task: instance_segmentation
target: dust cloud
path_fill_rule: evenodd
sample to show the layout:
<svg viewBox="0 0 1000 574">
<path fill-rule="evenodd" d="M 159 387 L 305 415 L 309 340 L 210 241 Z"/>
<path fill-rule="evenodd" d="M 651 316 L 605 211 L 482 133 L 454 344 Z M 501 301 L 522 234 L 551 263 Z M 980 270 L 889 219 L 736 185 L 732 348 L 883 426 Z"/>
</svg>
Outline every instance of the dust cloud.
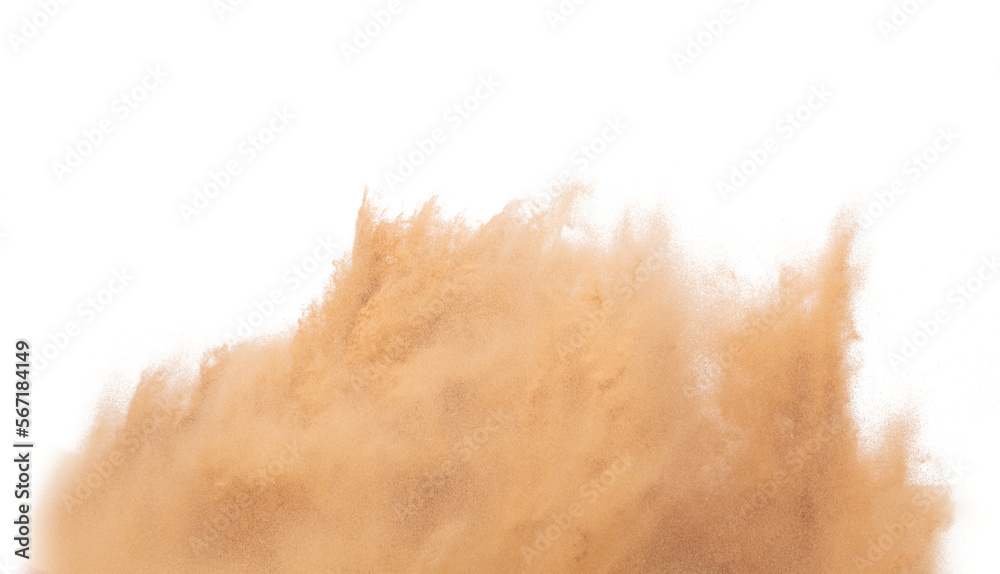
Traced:
<svg viewBox="0 0 1000 574">
<path fill-rule="evenodd" d="M 627 212 L 612 233 L 598 233 L 579 215 L 589 190 L 572 183 L 544 207 L 515 201 L 484 225 L 446 217 L 432 200 L 411 216 L 387 217 L 366 192 L 359 212 L 353 249 L 338 260 L 323 296 L 309 307 L 291 332 L 208 350 L 196 371 L 165 364 L 148 370 L 127 402 L 106 401 L 80 451 L 66 460 L 36 519 L 42 536 L 35 561 L 49 574 L 166 573 L 234 573 L 575 572 L 713 574 L 816 573 L 923 574 L 942 571 L 942 535 L 953 520 L 949 490 L 917 472 L 935 463 L 915 447 L 916 417 L 896 415 L 874 445 L 862 442 L 849 400 L 854 378 L 852 302 L 862 279 L 853 261 L 854 227 L 845 215 L 833 223 L 828 240 L 807 266 L 780 269 L 779 284 L 752 292 L 729 271 L 707 270 L 679 245 L 665 216 Z"/>
</svg>

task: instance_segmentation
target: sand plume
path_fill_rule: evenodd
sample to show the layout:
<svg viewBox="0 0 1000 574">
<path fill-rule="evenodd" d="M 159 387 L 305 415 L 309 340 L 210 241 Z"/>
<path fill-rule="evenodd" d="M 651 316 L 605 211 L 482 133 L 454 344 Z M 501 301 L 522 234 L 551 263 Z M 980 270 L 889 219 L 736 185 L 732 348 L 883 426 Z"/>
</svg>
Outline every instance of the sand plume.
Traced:
<svg viewBox="0 0 1000 574">
<path fill-rule="evenodd" d="M 293 332 L 209 350 L 195 376 L 167 365 L 146 371 L 128 408 L 103 407 L 81 451 L 68 460 L 38 519 L 44 538 L 39 561 L 49 574 L 159 573 L 566 572 L 927 574 L 940 571 L 939 538 L 952 519 L 948 491 L 916 478 L 915 418 L 897 416 L 877 446 L 863 450 L 850 408 L 854 298 L 861 278 L 851 259 L 854 232 L 846 217 L 834 223 L 827 243 L 807 266 L 781 269 L 779 284 L 752 295 L 725 272 L 705 273 L 674 239 L 664 216 L 627 214 L 610 236 L 595 233 L 578 215 L 587 191 L 575 184 L 525 222 L 518 201 L 481 226 L 442 216 L 433 200 L 410 217 L 387 218 L 366 194 L 359 212 L 353 249 L 337 262 L 324 295 L 307 310 Z"/>
</svg>

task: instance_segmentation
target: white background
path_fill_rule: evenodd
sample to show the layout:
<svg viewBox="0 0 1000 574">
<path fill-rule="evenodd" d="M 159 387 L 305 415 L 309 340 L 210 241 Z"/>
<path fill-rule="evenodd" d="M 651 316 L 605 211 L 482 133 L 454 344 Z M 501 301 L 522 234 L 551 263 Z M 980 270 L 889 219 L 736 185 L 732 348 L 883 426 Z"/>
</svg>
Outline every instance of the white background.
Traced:
<svg viewBox="0 0 1000 574">
<path fill-rule="evenodd" d="M 221 16 L 212 0 L 67 2 L 30 38 L 16 39 L 42 8 L 35 0 L 7 0 L 0 9 L 0 109 L 3 115 L 0 149 L 0 336 L 12 371 L 14 340 L 25 337 L 41 348 L 74 320 L 81 329 L 34 379 L 32 416 L 36 487 L 59 452 L 75 449 L 98 399 L 112 384 L 127 390 L 145 367 L 176 356 L 194 360 L 205 347 L 219 343 L 275 288 L 288 296 L 261 328 L 272 332 L 290 326 L 332 269 L 326 258 L 295 291 L 282 277 L 314 253 L 318 236 L 349 246 L 363 188 L 382 188 L 389 213 L 409 209 L 436 193 L 447 211 L 482 221 L 514 197 L 536 197 L 559 172 L 581 167 L 573 153 L 599 136 L 606 121 L 619 119 L 628 129 L 580 174 L 594 179 L 604 208 L 660 202 L 674 214 L 681 236 L 708 261 L 727 260 L 752 280 L 773 280 L 776 261 L 794 261 L 819 247 L 840 207 L 871 204 L 897 178 L 908 187 L 861 237 L 869 271 L 858 313 L 864 339 L 857 405 L 865 416 L 884 417 L 908 403 L 920 408 L 927 423 L 921 444 L 969 470 L 956 484 L 959 515 L 949 540 L 951 572 L 994 574 L 1000 505 L 996 442 L 1000 412 L 996 358 L 1000 281 L 988 282 L 909 362 L 894 370 L 887 356 L 940 307 L 953 312 L 948 293 L 975 275 L 981 257 L 999 253 L 997 182 L 1000 86 L 1000 4 L 984 0 L 909 2 L 898 31 L 883 32 L 896 6 L 890 0 L 654 2 L 589 0 L 555 25 L 545 12 L 559 9 L 558 0 L 477 3 L 454 0 L 403 1 L 399 12 L 349 63 L 342 48 L 389 2 L 320 2 L 248 0 Z M 725 202 L 715 185 L 770 136 L 781 148 Z M 437 127 L 448 137 L 404 184 L 389 190 L 384 175 Z M 241 161 L 241 172 L 200 214 L 186 222 L 180 210 L 232 158 Z M 950 128 L 961 137 L 917 182 L 904 172 L 905 162 L 934 142 L 936 130 Z M 106 117 L 115 129 L 61 182 L 53 167 Z M 834 95 L 787 141 L 775 125 L 820 85 Z M 283 105 L 297 118 L 251 161 L 238 151 Z M 135 278 L 90 322 L 76 311 L 123 267 Z M 473 94 L 483 76 L 500 85 L 458 128 L 444 118 L 449 107 Z M 143 82 L 149 66 L 168 75 L 123 119 L 118 98 Z M 702 35 L 703 51 L 680 71 L 675 57 L 724 10 L 732 11 L 716 37 Z M 2 464 L 0 480 L 12 486 L 11 464 Z"/>
</svg>

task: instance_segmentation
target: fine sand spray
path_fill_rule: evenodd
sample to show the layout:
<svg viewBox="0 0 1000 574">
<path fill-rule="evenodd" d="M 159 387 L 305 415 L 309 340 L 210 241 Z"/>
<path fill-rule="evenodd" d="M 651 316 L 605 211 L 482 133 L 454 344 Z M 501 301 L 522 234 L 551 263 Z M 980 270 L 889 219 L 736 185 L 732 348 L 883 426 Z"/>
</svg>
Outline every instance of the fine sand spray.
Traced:
<svg viewBox="0 0 1000 574">
<path fill-rule="evenodd" d="M 571 572 L 760 574 L 801 573 L 927 574 L 941 571 L 941 536 L 951 522 L 950 494 L 915 476 L 924 455 L 914 445 L 918 422 L 910 414 L 893 417 L 875 445 L 862 448 L 849 400 L 856 368 L 848 355 L 857 338 L 852 315 L 862 272 L 851 262 L 855 229 L 845 215 L 832 226 L 827 243 L 805 266 L 780 269 L 780 284 L 752 295 L 727 272 L 703 272 L 674 239 L 663 215 L 626 213 L 613 235 L 595 233 L 578 215 L 588 190 L 573 183 L 526 222 L 517 201 L 482 226 L 443 216 L 433 200 L 411 216 L 387 218 L 366 193 L 358 216 L 353 249 L 339 260 L 322 297 L 310 306 L 292 331 L 207 350 L 197 371 L 173 364 L 148 369 L 125 407 L 106 401 L 79 452 L 65 459 L 36 519 L 40 542 L 34 560 L 47 574 L 172 573 L 190 574 Z"/>
</svg>

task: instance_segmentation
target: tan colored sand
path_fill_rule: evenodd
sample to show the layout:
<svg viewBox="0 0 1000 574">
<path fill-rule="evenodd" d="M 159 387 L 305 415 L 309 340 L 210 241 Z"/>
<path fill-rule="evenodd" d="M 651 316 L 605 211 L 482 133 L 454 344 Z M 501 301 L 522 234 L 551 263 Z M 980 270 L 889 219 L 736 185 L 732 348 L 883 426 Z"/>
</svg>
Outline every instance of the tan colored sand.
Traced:
<svg viewBox="0 0 1000 574">
<path fill-rule="evenodd" d="M 762 297 L 750 297 L 729 277 L 705 276 L 672 239 L 669 224 L 657 215 L 632 216 L 609 241 L 566 239 L 584 192 L 573 187 L 524 226 L 516 203 L 481 227 L 442 218 L 433 202 L 410 218 L 387 219 L 366 199 L 359 212 L 354 250 L 343 257 L 325 292 L 290 334 L 210 351 L 193 379 L 168 366 L 147 372 L 125 414 L 108 404 L 80 453 L 67 462 L 37 519 L 41 532 L 38 561 L 49 574 L 194 573 L 564 572 L 925 574 L 938 571 L 940 536 L 952 519 L 948 490 L 915 482 L 914 420 L 900 416 L 875 451 L 860 451 L 857 422 L 850 417 L 852 310 L 859 272 L 849 264 L 854 232 L 844 221 L 834 224 L 828 243 L 807 268 L 782 270 L 782 282 Z"/>
</svg>

